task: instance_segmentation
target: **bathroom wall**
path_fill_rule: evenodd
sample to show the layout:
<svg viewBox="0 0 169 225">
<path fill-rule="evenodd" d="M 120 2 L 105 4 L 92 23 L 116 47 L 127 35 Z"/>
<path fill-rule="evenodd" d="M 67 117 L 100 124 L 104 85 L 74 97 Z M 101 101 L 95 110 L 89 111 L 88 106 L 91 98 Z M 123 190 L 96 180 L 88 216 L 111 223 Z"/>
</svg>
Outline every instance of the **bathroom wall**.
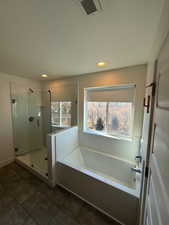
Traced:
<svg viewBox="0 0 169 225">
<path fill-rule="evenodd" d="M 115 156 L 126 160 L 133 161 L 138 151 L 139 145 L 139 141 L 141 134 L 142 129 L 143 109 L 143 102 L 145 87 L 145 82 L 147 69 L 146 65 L 141 65 L 137 66 L 134 66 L 105 72 L 101 72 L 90 75 L 80 76 L 79 79 L 79 124 L 80 144 L 94 149 L 106 153 L 111 154 Z M 103 86 L 120 85 L 124 84 L 136 84 L 135 108 L 134 113 L 133 140 L 131 141 L 126 140 L 100 136 L 89 134 L 83 132 L 83 120 L 84 92 L 84 88 L 91 87 Z"/>
<path fill-rule="evenodd" d="M 79 140 L 81 145 L 89 147 L 99 151 L 107 153 L 123 159 L 128 160 L 133 162 L 136 154 L 137 154 L 139 146 L 139 141 L 141 134 L 142 127 L 143 107 L 143 102 L 145 87 L 145 82 L 147 69 L 147 65 L 141 65 L 137 66 L 134 66 L 121 69 L 113 70 L 105 72 L 101 72 L 77 76 L 70 78 L 65 79 L 61 79 L 49 82 L 44 82 L 42 86 L 46 89 L 53 89 L 57 87 L 64 96 L 67 91 L 66 88 L 74 84 L 78 84 L 78 105 L 77 109 L 78 113 L 73 115 L 75 121 L 77 117 L 79 128 Z M 84 88 L 91 87 L 103 86 L 120 85 L 129 84 L 136 84 L 136 98 L 135 105 L 134 128 L 134 136 L 133 141 L 122 140 L 106 137 L 89 134 L 83 132 L 83 116 L 84 94 Z M 73 87 L 76 88 L 76 85 Z M 75 107 L 76 110 L 76 104 Z"/>
<path fill-rule="evenodd" d="M 0 106 L 1 104 L 0 111 L 0 161 L 0 167 L 1 167 L 13 161 L 15 157 L 15 155 L 13 147 L 13 139 L 12 118 L 11 109 L 10 90 L 10 86 L 11 84 L 28 87 L 36 88 L 40 89 L 42 87 L 41 86 L 40 82 L 15 76 L 14 75 L 10 75 L 3 73 L 0 72 Z"/>
<path fill-rule="evenodd" d="M 77 106 L 78 90 L 77 77 L 71 77 L 73 78 L 60 79 L 53 81 L 46 82 L 42 82 L 43 91 L 51 90 L 51 101 L 71 101 L 72 103 L 72 115 L 71 124 L 72 126 L 77 125 Z M 46 101 L 47 100 L 43 99 L 43 104 L 46 105 Z"/>
</svg>

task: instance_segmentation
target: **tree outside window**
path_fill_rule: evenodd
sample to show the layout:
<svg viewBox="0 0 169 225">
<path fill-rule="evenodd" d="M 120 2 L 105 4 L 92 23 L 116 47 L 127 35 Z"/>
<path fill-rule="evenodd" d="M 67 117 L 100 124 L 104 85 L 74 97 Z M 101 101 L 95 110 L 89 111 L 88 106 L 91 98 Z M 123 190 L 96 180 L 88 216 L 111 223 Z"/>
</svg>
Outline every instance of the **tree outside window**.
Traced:
<svg viewBox="0 0 169 225">
<path fill-rule="evenodd" d="M 127 136 L 131 136 L 132 115 L 132 102 L 87 102 L 87 129 L 90 129 L 102 132 L 102 133 L 110 135 Z"/>
</svg>

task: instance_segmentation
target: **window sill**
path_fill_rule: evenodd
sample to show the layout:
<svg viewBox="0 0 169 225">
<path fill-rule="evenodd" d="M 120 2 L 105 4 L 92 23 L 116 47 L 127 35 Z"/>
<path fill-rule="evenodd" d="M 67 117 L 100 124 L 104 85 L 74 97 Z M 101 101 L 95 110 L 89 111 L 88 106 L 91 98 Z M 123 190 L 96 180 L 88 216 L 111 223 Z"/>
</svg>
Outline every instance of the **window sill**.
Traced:
<svg viewBox="0 0 169 225">
<path fill-rule="evenodd" d="M 123 141 L 127 141 L 132 142 L 133 141 L 132 137 L 127 137 L 111 135 L 105 134 L 98 131 L 94 131 L 90 129 L 85 129 L 87 130 L 83 130 L 83 133 L 90 134 L 98 136 L 101 136 L 109 138 Z"/>
<path fill-rule="evenodd" d="M 68 128 L 72 126 L 64 125 L 56 125 L 52 124 L 52 127 L 61 128 Z"/>
</svg>

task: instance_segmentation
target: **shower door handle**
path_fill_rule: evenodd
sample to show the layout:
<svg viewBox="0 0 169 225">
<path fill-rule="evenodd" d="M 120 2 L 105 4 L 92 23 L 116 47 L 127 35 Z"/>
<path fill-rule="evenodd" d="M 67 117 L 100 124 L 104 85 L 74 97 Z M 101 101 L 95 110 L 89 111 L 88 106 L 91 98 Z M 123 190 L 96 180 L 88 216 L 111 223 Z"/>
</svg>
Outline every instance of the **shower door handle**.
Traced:
<svg viewBox="0 0 169 225">
<path fill-rule="evenodd" d="M 34 117 L 32 116 L 31 115 L 28 119 L 29 122 L 33 122 L 34 121 Z"/>
<path fill-rule="evenodd" d="M 141 174 L 142 173 L 142 169 L 140 168 L 132 167 L 131 170 L 137 173 Z"/>
<path fill-rule="evenodd" d="M 147 103 L 146 102 L 146 98 L 144 98 L 144 107 L 148 108 L 147 109 L 147 113 L 151 112 L 150 111 L 150 102 L 151 98 L 149 94 L 148 96 Z"/>
<path fill-rule="evenodd" d="M 38 118 L 37 121 L 37 127 L 40 127 L 40 122 Z"/>
</svg>

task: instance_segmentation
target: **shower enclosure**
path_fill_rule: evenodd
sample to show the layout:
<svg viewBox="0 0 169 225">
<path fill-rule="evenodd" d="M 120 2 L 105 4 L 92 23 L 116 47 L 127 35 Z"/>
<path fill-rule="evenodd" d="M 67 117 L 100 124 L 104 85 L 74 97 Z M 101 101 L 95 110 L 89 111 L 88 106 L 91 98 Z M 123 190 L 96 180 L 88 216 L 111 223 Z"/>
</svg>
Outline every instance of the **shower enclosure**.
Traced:
<svg viewBox="0 0 169 225">
<path fill-rule="evenodd" d="M 77 124 L 77 81 L 69 82 L 59 83 L 59 81 L 57 86 L 50 88 L 49 91 L 47 86 L 43 92 L 41 89 L 34 86 L 19 86 L 11 83 L 11 95 L 12 111 L 13 127 L 14 145 L 16 157 L 16 162 L 25 167 L 48 183 L 51 187 L 54 183 L 55 176 L 52 172 L 55 168 L 55 163 L 53 163 L 55 159 L 54 152 L 52 153 L 50 138 L 57 133 L 69 128 Z"/>
<path fill-rule="evenodd" d="M 50 91 L 42 91 L 36 88 L 26 87 L 21 87 L 13 85 L 11 87 L 12 115 L 13 119 L 14 146 L 16 155 L 16 161 L 25 166 L 30 168 L 42 176 L 46 179 L 48 179 L 48 153 L 46 139 L 47 134 L 51 132 L 51 95 Z"/>
</svg>

